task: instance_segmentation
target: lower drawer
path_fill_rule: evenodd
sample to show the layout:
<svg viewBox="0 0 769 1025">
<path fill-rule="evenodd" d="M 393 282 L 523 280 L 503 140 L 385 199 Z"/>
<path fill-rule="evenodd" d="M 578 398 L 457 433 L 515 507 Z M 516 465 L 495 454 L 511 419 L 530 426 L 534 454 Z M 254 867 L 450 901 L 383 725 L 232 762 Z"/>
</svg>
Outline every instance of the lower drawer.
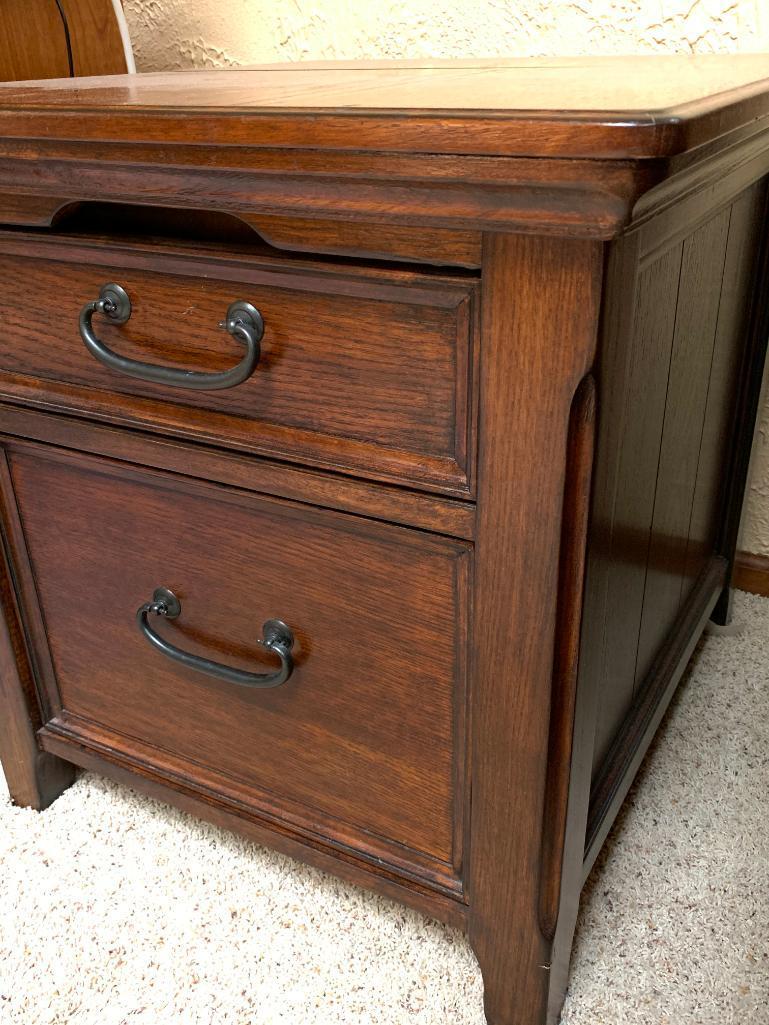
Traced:
<svg viewBox="0 0 769 1025">
<path fill-rule="evenodd" d="M 51 727 L 74 731 L 81 743 L 108 744 L 112 752 L 236 797 L 257 815 L 365 859 L 377 859 L 443 890 L 461 891 L 465 733 L 465 644 L 471 548 L 463 542 L 268 498 L 41 445 L 11 442 L 6 450 L 4 517 L 34 660 L 50 711 Z M 258 645 L 264 620 L 284 620 L 294 635 L 290 678 L 269 688 L 247 686 L 167 657 L 140 630 L 136 613 L 159 586 L 171 589 L 182 607 L 174 620 L 149 611 L 142 617 L 154 634 L 188 654 L 249 673 L 273 674 L 290 660 Z"/>
</svg>

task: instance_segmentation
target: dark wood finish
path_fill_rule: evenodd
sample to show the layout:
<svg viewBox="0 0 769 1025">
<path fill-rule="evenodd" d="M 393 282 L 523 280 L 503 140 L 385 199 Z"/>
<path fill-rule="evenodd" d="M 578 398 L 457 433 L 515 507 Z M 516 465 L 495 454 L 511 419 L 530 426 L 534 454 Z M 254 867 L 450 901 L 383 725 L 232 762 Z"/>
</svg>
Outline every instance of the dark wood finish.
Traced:
<svg viewBox="0 0 769 1025">
<path fill-rule="evenodd" d="M 12 566 L 8 556 L 7 532 L 3 531 L 0 558 L 0 700 L 3 712 L 0 718 L 0 753 L 2 768 L 12 800 L 19 805 L 43 810 L 73 781 L 75 774 L 72 764 L 40 749 L 34 734 L 41 727 L 41 710 L 21 617 L 12 583 Z M 7 465 L 4 454 L 0 458 L 0 498 L 5 524 L 15 515 Z"/>
<path fill-rule="evenodd" d="M 112 734 L 125 734 L 173 756 L 184 777 L 222 776 L 245 791 L 268 814 L 384 860 L 414 860 L 432 882 L 454 889 L 461 853 L 456 781 L 463 761 L 465 599 L 469 549 L 466 544 L 256 497 L 81 456 L 11 445 L 11 475 L 37 593 L 23 595 L 27 609 L 39 597 L 46 636 L 35 643 L 39 664 L 51 662 L 45 685 L 52 712 L 77 717 L 86 738 L 90 721 Z M 287 621 L 296 634 L 296 670 L 289 682 L 273 690 L 255 691 L 212 680 L 161 657 L 137 631 L 134 613 L 159 585 L 170 587 L 183 602 L 182 617 L 160 631 L 184 650 L 245 668 L 271 664 L 255 643 L 263 620 L 276 616 Z M 73 594 L 100 610 L 92 619 Z"/>
<path fill-rule="evenodd" d="M 385 225 L 278 216 L 259 213 L 235 211 L 217 214 L 197 209 L 186 210 L 118 203 L 77 202 L 68 197 L 12 193 L 0 193 L 0 224 L 50 228 L 55 223 L 59 233 L 65 223 L 67 229 L 90 230 L 90 234 L 111 237 L 118 229 L 124 234 L 127 226 L 137 241 L 167 234 L 169 230 L 182 230 L 186 239 L 217 238 L 241 248 L 248 235 L 244 225 L 251 229 L 252 240 L 262 239 L 277 250 L 314 255 L 323 254 L 369 260 L 402 262 L 434 266 L 479 269 L 481 262 L 481 232 Z"/>
<path fill-rule="evenodd" d="M 58 197 L 50 197 L 35 195 L 26 195 L 15 193 L 0 193 L 0 224 L 9 226 L 14 225 L 41 227 L 50 227 L 57 212 L 69 202 Z"/>
<path fill-rule="evenodd" d="M 636 662 L 657 477 L 682 254 L 681 243 L 639 274 L 635 303 L 622 306 L 622 315 L 630 322 L 605 342 L 604 353 L 614 344 L 623 346 L 624 382 L 612 365 L 612 379 L 604 378 L 602 391 L 622 381 L 624 405 L 613 407 L 617 421 L 602 420 L 603 445 L 613 445 L 612 457 L 617 463 L 614 491 L 607 509 L 611 567 L 609 575 L 607 605 L 611 612 L 607 617 L 603 674 L 613 685 L 602 687 L 596 737 L 596 756 L 599 760 L 629 707 L 634 690 Z M 609 284 L 609 296 L 622 281 Z"/>
<path fill-rule="evenodd" d="M 484 976 L 486 1014 L 490 1025 L 515 1025 L 544 1020 L 548 1001 L 552 941 L 541 926 L 540 892 L 555 883 L 542 879 L 541 846 L 549 752 L 550 709 L 559 575 L 563 581 L 565 566 L 559 567 L 570 414 L 574 393 L 591 366 L 595 349 L 602 255 L 600 247 L 590 243 L 491 236 L 487 239 L 484 257 L 484 350 L 481 371 L 481 430 L 475 584 L 474 677 L 472 688 L 472 821 L 468 886 L 471 900 L 469 934 Z M 568 667 L 556 661 L 559 686 Z M 558 867 L 550 854 L 551 871 Z M 578 627 L 571 616 L 569 630 Z"/>
<path fill-rule="evenodd" d="M 593 785 L 585 846 L 584 877 L 588 875 L 672 697 L 727 579 L 728 565 L 723 557 L 713 556 L 697 582 L 668 636 L 668 641 L 660 651 L 603 761 L 601 770 Z"/>
<path fill-rule="evenodd" d="M 0 103 L 0 192 L 15 188 L 30 196 L 42 192 L 58 195 L 66 202 L 129 202 L 226 212 L 243 217 L 286 216 L 409 228 L 514 231 L 611 239 L 627 221 L 636 198 L 661 178 L 656 162 L 638 166 L 624 161 L 479 157 L 368 152 L 228 146 L 202 148 L 206 158 L 201 162 L 201 146 L 158 140 L 133 145 L 116 138 L 90 144 L 85 160 L 82 144 L 46 139 L 32 142 L 25 136 L 40 133 L 34 126 L 19 126 L 20 137 L 4 138 L 6 118 Z M 757 159 L 769 164 L 769 146 L 753 141 Z M 28 174 L 30 157 L 35 159 L 33 178 Z M 241 172 L 222 177 L 221 171 Z M 56 123 L 68 115 L 56 114 Z"/>
<path fill-rule="evenodd" d="M 592 374 L 583 380 L 574 397 L 570 419 L 567 454 L 567 477 L 564 498 L 553 675 L 541 862 L 540 921 L 543 934 L 552 941 L 547 1018 L 552 1021 L 559 1015 L 566 991 L 571 948 L 577 920 L 592 767 L 596 689 L 592 678 L 578 675 L 581 642 L 588 651 L 593 640 L 583 630 L 582 611 L 585 586 L 588 527 L 596 430 L 596 385 Z"/>
<path fill-rule="evenodd" d="M 750 297 L 751 316 L 747 325 L 747 342 L 744 347 L 733 431 L 733 443 L 729 454 L 730 460 L 724 482 L 723 514 L 720 519 L 717 544 L 718 551 L 726 558 L 729 566 L 728 579 L 730 584 L 733 571 L 743 504 L 750 463 L 750 454 L 758 412 L 769 337 L 769 245 L 767 233 L 769 194 L 765 191 L 762 206 L 762 239 L 759 269 L 753 273 L 753 291 Z M 714 610 L 713 619 L 718 624 L 724 625 L 731 620 L 732 587 L 726 586 Z"/>
<path fill-rule="evenodd" d="M 16 800 L 41 807 L 72 778 L 72 764 L 90 767 L 468 930 L 482 968 L 489 1025 L 553 1025 L 561 1008 L 582 878 L 594 861 L 709 616 L 727 617 L 730 579 L 769 323 L 765 196 L 769 162 L 769 88 L 765 56 L 484 63 L 312 67 L 93 80 L 76 90 L 65 82 L 0 88 L 0 447 L 0 498 L 4 558 L 0 746 Z M 114 378 L 88 358 L 75 328 L 78 310 L 111 277 L 129 287 L 136 311 L 127 328 L 98 331 L 125 355 L 214 371 L 233 362 L 233 343 L 215 327 L 232 298 L 248 298 L 266 313 L 265 362 L 241 391 L 181 395 Z M 136 631 L 134 611 L 161 582 L 181 592 L 183 616 L 158 628 L 198 652 L 248 668 L 268 664 L 254 643 L 264 617 L 283 615 L 299 635 L 297 673 L 276 691 L 242 691 L 166 662 Z"/>
<path fill-rule="evenodd" d="M 258 228 L 270 218 L 256 218 L 247 212 L 208 211 L 197 208 L 164 208 L 153 205 L 112 202 L 76 202 L 52 198 L 48 223 L 53 232 L 2 232 L 4 252 L 17 255 L 71 261 L 70 250 L 75 245 L 89 264 L 99 263 L 99 253 L 118 251 L 131 263 L 153 257 L 174 268 L 181 257 L 198 265 L 215 262 L 222 268 L 221 277 L 226 277 L 225 267 L 242 279 L 255 265 L 278 276 L 311 273 L 319 278 L 335 278 L 399 285 L 467 285 L 478 277 L 476 268 L 448 268 L 428 258 L 428 248 L 422 248 L 420 261 L 412 262 L 408 257 L 408 246 L 418 247 L 417 231 L 384 232 L 392 247 L 387 260 L 338 257 L 293 250 L 290 244 L 281 249 Z M 32 197 L 20 197 L 26 203 L 32 204 Z"/>
<path fill-rule="evenodd" d="M 720 289 L 718 318 L 697 473 L 696 489 L 693 497 L 686 555 L 685 582 L 695 580 L 713 551 L 714 541 L 719 535 L 725 491 L 724 467 L 729 457 L 741 365 L 749 328 L 753 293 L 756 289 L 756 269 L 764 222 L 765 188 L 757 185 L 747 190 L 731 205 L 729 233 L 723 278 Z"/>
<path fill-rule="evenodd" d="M 568 477 L 564 497 L 550 720 L 549 755 L 545 793 L 542 846 L 542 886 L 540 892 L 540 917 L 543 934 L 552 940 L 557 925 L 565 851 L 564 847 L 570 783 L 573 776 L 570 768 L 577 696 L 577 675 L 589 503 L 594 450 L 595 424 L 595 381 L 588 375 L 579 387 L 572 405 L 567 452 Z"/>
<path fill-rule="evenodd" d="M 594 758 L 597 771 L 636 694 L 641 690 L 678 613 L 714 552 L 727 552 L 717 541 L 723 516 L 725 468 L 733 445 L 733 420 L 740 368 L 748 336 L 764 201 L 764 185 L 754 185 L 730 204 L 691 225 L 676 212 L 663 214 L 617 243 L 607 285 L 607 301 L 618 309 L 607 308 L 602 349 L 603 383 L 608 402 L 601 419 L 601 444 L 611 476 L 597 494 L 594 516 L 601 535 L 595 542 L 609 557 L 605 646 Z"/>
<path fill-rule="evenodd" d="M 728 231 L 731 211 L 727 207 L 706 223 L 684 241 L 681 256 L 673 338 L 668 365 L 664 412 L 655 486 L 649 489 L 654 497 L 643 591 L 643 606 L 635 665 L 635 687 L 642 683 L 660 646 L 677 614 L 682 597 L 686 597 L 694 581 L 688 577 L 687 548 L 714 348 Z"/>
<path fill-rule="evenodd" d="M 733 584 L 734 588 L 769 598 L 769 556 L 744 552 L 737 552 L 735 562 L 733 577 Z"/>
<path fill-rule="evenodd" d="M 474 428 L 473 375 L 476 284 L 471 280 L 424 277 L 404 271 L 379 272 L 376 283 L 352 269 L 284 268 L 265 258 L 229 263 L 224 251 L 203 261 L 128 248 L 71 244 L 52 248 L 59 260 L 19 260 L 17 238 L 0 238 L 0 275 L 5 279 L 0 304 L 0 394 L 50 408 L 89 413 L 114 422 L 146 427 L 310 464 L 352 469 L 379 478 L 466 495 L 471 487 Z M 104 368 L 86 349 L 78 333 L 79 310 L 110 280 L 123 285 L 134 307 L 129 322 L 119 327 L 98 316 L 93 326 L 106 345 L 130 359 L 210 373 L 225 370 L 242 359 L 242 347 L 218 327 L 232 301 L 245 298 L 259 308 L 266 323 L 259 364 L 249 380 L 223 391 L 195 392 L 141 381 Z M 30 315 L 44 296 L 57 295 L 56 317 Z"/>
</svg>

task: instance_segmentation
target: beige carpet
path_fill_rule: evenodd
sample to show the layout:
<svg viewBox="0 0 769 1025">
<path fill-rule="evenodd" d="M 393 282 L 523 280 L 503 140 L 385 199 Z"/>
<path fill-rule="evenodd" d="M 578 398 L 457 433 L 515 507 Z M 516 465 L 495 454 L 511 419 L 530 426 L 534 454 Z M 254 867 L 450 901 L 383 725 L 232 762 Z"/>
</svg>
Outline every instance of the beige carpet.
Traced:
<svg viewBox="0 0 769 1025">
<path fill-rule="evenodd" d="M 481 983 L 475 960 L 463 937 L 418 915 L 231 836 L 98 778 L 86 775 L 44 814 L 12 808 L 3 794 L 0 804 L 0 1019 L 2 1025 L 263 1025 L 482 1025 Z M 739 595 L 736 616 L 747 625 L 741 636 L 707 638 L 586 891 L 564 1023 L 573 1025 L 766 1025 L 769 1016 L 769 601 Z"/>
</svg>

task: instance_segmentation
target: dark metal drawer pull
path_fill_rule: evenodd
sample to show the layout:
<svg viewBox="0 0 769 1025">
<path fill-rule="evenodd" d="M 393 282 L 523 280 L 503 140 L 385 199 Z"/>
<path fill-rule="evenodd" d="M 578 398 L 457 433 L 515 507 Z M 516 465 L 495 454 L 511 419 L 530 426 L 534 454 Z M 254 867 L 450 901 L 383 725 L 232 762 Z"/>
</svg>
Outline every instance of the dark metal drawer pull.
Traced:
<svg viewBox="0 0 769 1025">
<path fill-rule="evenodd" d="M 97 338 L 93 331 L 92 320 L 94 313 L 101 313 L 115 325 L 125 324 L 131 316 L 131 302 L 125 290 L 119 284 L 109 283 L 102 287 L 98 300 L 87 303 L 81 311 L 79 321 L 80 333 L 84 343 L 93 356 L 110 369 L 135 378 L 181 388 L 199 390 L 217 390 L 233 387 L 245 381 L 254 371 L 260 359 L 260 342 L 264 333 L 264 323 L 260 312 L 247 301 L 235 301 L 228 307 L 226 318 L 219 326 L 225 328 L 231 336 L 246 346 L 246 354 L 240 363 L 229 370 L 217 373 L 177 370 L 120 356 Z"/>
<path fill-rule="evenodd" d="M 282 667 L 273 673 L 259 674 L 237 669 L 184 651 L 169 642 L 153 631 L 148 621 L 149 613 L 169 619 L 176 619 L 181 614 L 181 603 L 174 593 L 167 588 L 161 587 L 154 591 L 152 601 L 141 606 L 137 611 L 137 621 L 141 631 L 151 644 L 169 658 L 197 671 L 238 685 L 257 688 L 272 688 L 284 683 L 290 676 L 293 670 L 292 648 L 294 643 L 293 632 L 282 621 L 273 619 L 265 621 L 262 628 L 263 638 L 258 643 L 279 657 Z"/>
</svg>

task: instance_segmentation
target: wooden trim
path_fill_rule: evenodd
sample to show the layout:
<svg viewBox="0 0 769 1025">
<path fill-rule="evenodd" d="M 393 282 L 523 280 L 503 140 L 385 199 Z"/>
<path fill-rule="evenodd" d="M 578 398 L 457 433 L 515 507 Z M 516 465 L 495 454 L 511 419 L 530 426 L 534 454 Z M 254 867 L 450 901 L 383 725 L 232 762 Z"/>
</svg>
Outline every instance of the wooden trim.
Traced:
<svg viewBox="0 0 769 1025">
<path fill-rule="evenodd" d="M 543 933 L 540 910 L 542 845 L 553 676 L 568 659 L 568 637 L 556 640 L 558 580 L 566 580 L 560 561 L 565 496 L 569 471 L 569 425 L 575 393 L 594 360 L 604 248 L 588 243 L 511 235 L 484 239 L 483 354 L 481 368 L 479 483 L 474 596 L 474 677 L 471 689 L 472 772 L 472 824 L 467 881 L 470 903 L 469 934 L 483 974 L 485 1010 L 489 1023 L 545 1021 L 551 984 L 552 941 Z M 560 863 L 554 835 L 547 842 L 549 861 Z M 554 887 L 546 887 L 545 903 L 555 903 Z"/>
<path fill-rule="evenodd" d="M 558 1022 L 566 991 L 571 951 L 578 912 L 591 779 L 597 691 L 595 678 L 584 672 L 580 653 L 590 643 L 586 636 L 593 624 L 585 617 L 586 595 L 592 587 L 588 562 L 592 486 L 595 463 L 597 420 L 597 387 L 592 373 L 578 387 L 571 410 L 567 456 L 567 479 L 564 498 L 558 589 L 558 606 L 551 708 L 551 723 L 544 811 L 540 903 L 540 928 L 551 941 L 547 1022 Z"/>
<path fill-rule="evenodd" d="M 736 556 L 732 583 L 734 588 L 769 598 L 769 556 L 765 555 L 739 551 Z"/>
<path fill-rule="evenodd" d="M 251 138 L 264 145 L 333 149 L 377 148 L 381 150 L 455 154 L 468 152 L 596 159 L 667 158 L 708 144 L 767 116 L 766 68 L 760 54 L 726 57 L 733 75 L 723 76 L 724 56 L 699 57 L 699 80 L 688 84 L 680 72 L 681 58 L 632 59 L 600 58 L 566 60 L 557 68 L 539 61 L 404 63 L 319 62 L 304 65 L 278 64 L 226 71 L 198 71 L 193 82 L 178 73 L 92 78 L 85 85 L 40 92 L 32 82 L 4 90 L 0 102 L 10 124 L 4 133 L 33 138 L 103 138 L 116 135 L 133 141 L 190 139 L 204 144 L 233 145 Z M 645 84 L 627 92 L 620 87 L 620 73 Z M 538 96 L 539 108 L 530 105 L 530 96 Z"/>
<path fill-rule="evenodd" d="M 517 175 L 521 162 L 512 158 L 507 162 L 511 174 L 499 181 L 492 175 L 499 165 L 495 157 L 469 158 L 478 178 L 461 179 L 442 181 L 445 168 L 440 158 L 424 157 L 421 177 L 410 176 L 398 154 L 377 154 L 363 180 L 356 157 L 335 162 L 338 172 L 314 167 L 313 154 L 297 149 L 279 153 L 283 164 L 290 160 L 294 167 L 265 169 L 260 150 L 248 150 L 242 173 L 233 176 L 221 167 L 186 165 L 183 153 L 167 156 L 169 146 L 153 144 L 123 163 L 119 159 L 126 149 L 119 141 L 79 145 L 76 161 L 54 158 L 54 148 L 44 143 L 34 143 L 34 178 L 30 177 L 29 143 L 7 137 L 7 127 L 0 109 L 0 191 L 67 197 L 69 202 L 100 201 L 201 209 L 244 215 L 330 219 L 403 227 L 527 233 L 602 239 L 614 238 L 625 225 L 638 192 L 655 178 L 654 172 L 621 164 L 619 170 L 607 162 L 585 171 L 594 177 L 573 183 L 573 169 L 563 167 L 563 161 L 551 161 L 559 166 L 546 169 L 547 180 L 532 180 L 532 174 Z M 21 159 L 11 157 L 21 149 Z"/>
<path fill-rule="evenodd" d="M 70 200 L 60 197 L 54 197 L 43 195 L 26 195 L 22 193 L 8 192 L 0 192 L 0 222 L 3 226 L 48 227 L 52 225 L 56 215 L 60 209 L 70 204 Z"/>
<path fill-rule="evenodd" d="M 213 804 L 235 809 L 264 828 L 294 837 L 298 843 L 317 845 L 360 863 L 364 870 L 372 866 L 403 881 L 403 885 L 413 885 L 455 900 L 462 900 L 463 888 L 452 864 L 434 855 L 369 830 L 350 825 L 344 818 L 286 797 L 277 797 L 268 789 L 246 783 L 229 774 L 127 734 L 78 714 L 65 710 L 44 724 L 38 735 L 44 749 L 52 735 L 110 758 L 129 768 L 156 776 L 172 785 L 179 780 L 187 789 Z"/>
<path fill-rule="evenodd" d="M 83 419 L 39 412 L 0 403 L 0 435 L 42 442 L 59 448 L 85 452 L 125 462 L 203 479 L 256 492 L 465 539 L 473 539 L 475 531 L 475 507 L 472 503 L 386 485 L 382 485 L 252 457 L 204 445 L 190 446 L 174 439 L 90 422 Z"/>
<path fill-rule="evenodd" d="M 38 735 L 44 750 L 181 809 L 203 820 L 232 831 L 336 876 L 379 893 L 457 928 L 465 928 L 466 908 L 459 900 L 438 892 L 419 882 L 405 879 L 387 871 L 387 866 L 364 862 L 352 852 L 334 851 L 326 844 L 308 837 L 302 837 L 273 823 L 268 824 L 239 802 L 227 799 L 218 794 L 197 789 L 186 779 L 161 772 L 145 761 L 130 758 L 111 748 L 64 729 L 55 721 L 46 725 Z"/>
<path fill-rule="evenodd" d="M 642 266 L 659 258 L 662 253 L 689 235 L 702 223 L 712 217 L 715 210 L 729 204 L 742 192 L 766 173 L 769 166 L 769 139 L 765 134 L 754 132 L 727 148 L 716 152 L 707 158 L 684 167 L 645 193 L 634 207 L 632 217 L 632 230 L 638 230 L 641 236 L 640 251 Z"/>
<path fill-rule="evenodd" d="M 592 788 L 583 871 L 583 879 L 587 877 L 604 842 L 670 702 L 702 632 L 727 581 L 728 561 L 720 556 L 713 556 L 703 572 L 682 610 L 666 644 L 659 653 L 603 763 Z"/>
<path fill-rule="evenodd" d="M 564 498 L 550 721 L 550 732 L 542 842 L 542 863 L 540 887 L 540 925 L 543 935 L 552 941 L 556 932 L 566 856 L 567 815 L 571 784 L 575 783 L 572 761 L 585 567 L 585 558 L 595 441 L 596 413 L 596 390 L 594 378 L 589 374 L 578 387 L 572 406 L 567 447 L 567 479 Z M 572 799 L 581 788 L 575 786 Z"/>
</svg>

